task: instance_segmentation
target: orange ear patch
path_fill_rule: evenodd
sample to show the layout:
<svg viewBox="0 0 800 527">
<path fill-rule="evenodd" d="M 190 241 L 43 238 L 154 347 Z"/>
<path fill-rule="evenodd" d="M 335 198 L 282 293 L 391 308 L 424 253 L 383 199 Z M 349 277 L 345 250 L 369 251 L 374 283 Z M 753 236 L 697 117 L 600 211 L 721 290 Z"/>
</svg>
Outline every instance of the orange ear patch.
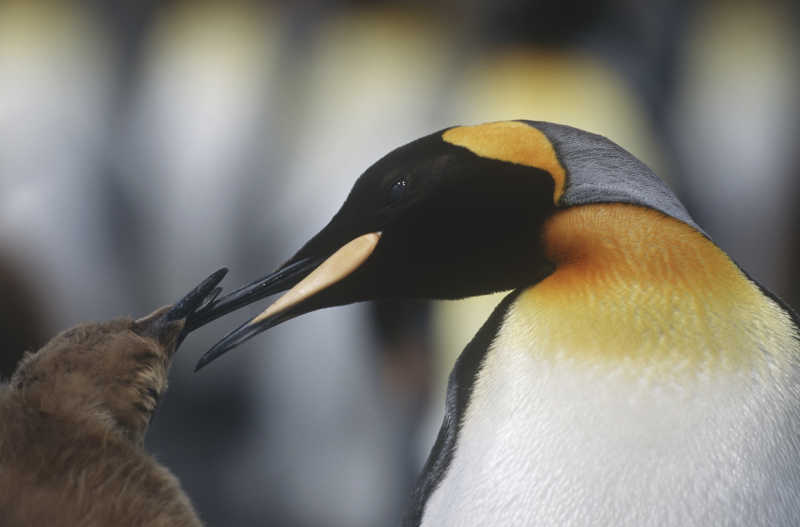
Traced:
<svg viewBox="0 0 800 527">
<path fill-rule="evenodd" d="M 470 126 L 453 127 L 442 134 L 443 141 L 466 148 L 481 157 L 493 159 L 537 168 L 547 171 L 555 182 L 553 201 L 557 204 L 564 190 L 566 176 L 565 171 L 558 159 L 554 148 L 551 143 L 541 131 L 526 124 L 514 121 L 502 121 Z"/>
</svg>

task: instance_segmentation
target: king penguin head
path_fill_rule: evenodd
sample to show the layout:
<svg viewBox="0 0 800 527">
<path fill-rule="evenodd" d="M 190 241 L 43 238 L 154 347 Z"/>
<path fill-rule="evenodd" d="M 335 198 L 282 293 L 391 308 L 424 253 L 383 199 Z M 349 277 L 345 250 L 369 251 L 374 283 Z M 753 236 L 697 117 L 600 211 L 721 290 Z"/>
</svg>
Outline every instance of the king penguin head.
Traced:
<svg viewBox="0 0 800 527">
<path fill-rule="evenodd" d="M 199 360 L 198 369 L 255 335 L 286 320 L 317 309 L 372 299 L 397 297 L 458 298 L 530 286 L 548 276 L 555 268 L 543 235 L 544 224 L 559 210 L 594 203 L 627 203 L 659 211 L 699 230 L 669 189 L 644 164 L 608 139 L 565 126 L 542 122 L 510 121 L 449 128 L 421 138 L 390 152 L 361 175 L 339 211 L 327 225 L 278 270 L 210 304 L 187 322 L 189 330 L 266 296 L 286 290 L 285 294 L 259 315 L 230 333 Z"/>
</svg>

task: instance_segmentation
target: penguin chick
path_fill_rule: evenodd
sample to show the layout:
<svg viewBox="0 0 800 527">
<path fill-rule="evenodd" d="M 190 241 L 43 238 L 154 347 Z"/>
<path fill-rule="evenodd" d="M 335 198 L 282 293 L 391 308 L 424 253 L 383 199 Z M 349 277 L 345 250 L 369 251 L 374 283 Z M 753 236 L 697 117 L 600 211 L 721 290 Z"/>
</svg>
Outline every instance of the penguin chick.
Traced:
<svg viewBox="0 0 800 527">
<path fill-rule="evenodd" d="M 149 423 L 167 384 L 167 376 L 172 357 L 183 336 L 185 321 L 210 296 L 219 292 L 217 285 L 227 270 L 222 269 L 210 277 L 175 305 L 163 307 L 140 319 L 122 318 L 102 323 L 84 323 L 60 333 L 35 353 L 26 353 L 8 383 L 0 384 L 0 517 L 3 527 L 30 526 L 153 526 L 187 527 L 203 525 L 178 480 L 143 449 L 143 441 Z"/>
</svg>

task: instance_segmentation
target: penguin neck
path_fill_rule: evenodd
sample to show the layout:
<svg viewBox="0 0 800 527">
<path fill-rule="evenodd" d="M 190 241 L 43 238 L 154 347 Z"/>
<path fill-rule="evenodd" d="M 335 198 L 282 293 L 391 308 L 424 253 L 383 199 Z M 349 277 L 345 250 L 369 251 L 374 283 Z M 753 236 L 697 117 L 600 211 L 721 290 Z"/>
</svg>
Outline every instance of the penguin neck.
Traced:
<svg viewBox="0 0 800 527">
<path fill-rule="evenodd" d="M 547 221 L 544 228 L 544 243 L 549 258 L 557 268 L 550 276 L 521 294 L 511 317 L 524 317 L 535 334 L 548 336 L 539 340 L 535 351 L 544 355 L 567 356 L 573 359 L 658 362 L 691 367 L 693 371 L 749 363 L 763 355 L 762 349 L 779 349 L 785 345 L 772 346 L 762 340 L 772 338 L 792 340 L 791 319 L 777 304 L 765 296 L 719 248 L 692 227 L 654 210 L 627 204 L 597 204 L 569 208 L 558 212 Z"/>
<path fill-rule="evenodd" d="M 727 280 L 738 282 L 745 278 L 728 256 L 696 230 L 680 221 L 653 210 L 633 205 L 615 203 L 579 206 L 559 211 L 546 222 L 544 230 L 545 248 L 548 258 L 556 264 L 556 274 L 553 281 L 572 287 L 584 294 L 586 288 L 599 293 L 606 289 L 644 287 L 655 288 L 656 292 L 679 290 L 693 296 L 724 290 Z"/>
</svg>

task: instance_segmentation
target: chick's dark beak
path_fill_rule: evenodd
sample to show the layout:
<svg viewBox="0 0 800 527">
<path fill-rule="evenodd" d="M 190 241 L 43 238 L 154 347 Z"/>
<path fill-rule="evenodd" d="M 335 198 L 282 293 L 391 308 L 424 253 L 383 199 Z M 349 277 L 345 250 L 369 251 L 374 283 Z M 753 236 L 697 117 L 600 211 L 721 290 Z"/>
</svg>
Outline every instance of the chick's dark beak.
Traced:
<svg viewBox="0 0 800 527">
<path fill-rule="evenodd" d="M 245 286 L 214 302 L 198 312 L 186 323 L 189 331 L 238 308 L 275 293 L 286 291 L 283 295 L 260 314 L 228 334 L 200 358 L 195 369 L 197 371 L 228 351 L 264 331 L 308 311 L 305 307 L 308 300 L 351 274 L 367 260 L 378 244 L 380 233 L 374 232 L 359 236 L 344 245 L 327 257 L 306 257 L 290 263 L 275 272 Z"/>
<path fill-rule="evenodd" d="M 161 308 L 150 314 L 135 321 L 134 326 L 135 330 L 141 334 L 149 336 L 165 344 L 174 342 L 176 350 L 190 330 L 186 328 L 190 319 L 200 309 L 212 302 L 222 290 L 218 285 L 227 273 L 228 268 L 221 268 L 208 277 L 172 306 Z"/>
<path fill-rule="evenodd" d="M 208 277 L 175 304 L 165 315 L 165 320 L 169 322 L 189 318 L 194 314 L 202 307 L 214 301 L 222 289 L 218 285 L 227 273 L 228 268 L 221 268 Z"/>
</svg>

